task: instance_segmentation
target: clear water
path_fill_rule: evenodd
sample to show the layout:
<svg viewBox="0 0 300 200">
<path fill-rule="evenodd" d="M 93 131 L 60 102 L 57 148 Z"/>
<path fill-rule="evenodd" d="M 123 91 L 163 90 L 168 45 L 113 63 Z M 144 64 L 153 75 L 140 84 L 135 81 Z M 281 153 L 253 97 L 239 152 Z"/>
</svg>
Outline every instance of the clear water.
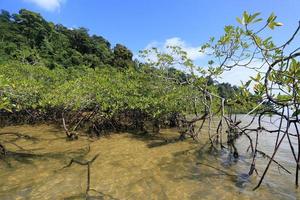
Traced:
<svg viewBox="0 0 300 200">
<path fill-rule="evenodd" d="M 13 126 L 2 128 L 0 133 L 18 133 L 28 135 L 36 139 L 17 139 L 13 134 L 0 136 L 0 139 L 6 141 L 5 145 L 10 151 L 25 152 L 9 142 L 12 142 L 25 149 L 28 154 L 24 155 L 15 154 L 0 162 L 0 199 L 8 200 L 21 199 L 85 199 L 86 179 L 87 167 L 74 164 L 68 168 L 62 169 L 73 158 L 80 160 L 90 160 L 94 155 L 100 154 L 91 167 L 91 188 L 95 190 L 90 192 L 91 199 L 198 199 L 300 199 L 300 189 L 296 189 L 294 185 L 294 176 L 278 170 L 276 166 L 272 165 L 262 186 L 256 192 L 252 190 L 260 178 L 255 174 L 249 179 L 245 177 L 249 170 L 251 160 L 249 155 L 246 151 L 248 144 L 247 138 L 241 138 L 238 144 L 241 156 L 240 160 L 234 160 L 226 151 L 220 152 L 212 152 L 205 146 L 206 136 L 200 137 L 200 144 L 190 140 L 166 144 L 164 139 L 178 137 L 176 130 L 163 130 L 161 134 L 156 137 L 148 138 L 126 133 L 116 134 L 96 140 L 91 140 L 82 136 L 76 141 L 66 141 L 63 130 L 55 126 L 43 124 L 34 126 Z M 276 159 L 281 162 L 294 173 L 295 165 L 288 146 L 284 144 Z M 259 144 L 261 149 L 271 152 L 274 147 L 274 136 L 263 134 Z M 260 175 L 268 160 L 260 157 L 257 162 Z"/>
</svg>

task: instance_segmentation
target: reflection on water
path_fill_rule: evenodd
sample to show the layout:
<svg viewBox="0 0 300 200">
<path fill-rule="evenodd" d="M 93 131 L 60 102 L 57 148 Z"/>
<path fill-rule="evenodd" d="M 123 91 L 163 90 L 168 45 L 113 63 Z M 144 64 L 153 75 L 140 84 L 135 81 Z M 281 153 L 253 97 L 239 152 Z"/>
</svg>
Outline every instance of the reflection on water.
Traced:
<svg viewBox="0 0 300 200">
<path fill-rule="evenodd" d="M 94 155 L 99 154 L 98 159 L 91 165 L 91 188 L 99 192 L 90 192 L 97 199 L 220 199 L 300 199 L 300 192 L 294 188 L 294 176 L 278 171 L 278 167 L 272 166 L 261 188 L 253 193 L 252 189 L 260 178 L 254 174 L 250 179 L 247 175 L 251 161 L 250 156 L 246 151 L 248 144 L 246 138 L 241 138 L 239 145 L 241 157 L 237 160 L 225 151 L 213 151 L 207 148 L 202 148 L 205 143 L 198 144 L 192 141 L 176 142 L 171 139 L 179 135 L 173 130 L 165 130 L 157 137 L 147 138 L 131 134 L 115 134 L 108 137 L 93 141 L 81 136 L 78 141 L 66 142 L 63 130 L 51 125 L 25 126 L 14 126 L 1 129 L 0 133 L 14 133 L 25 134 L 31 138 L 17 138 L 15 134 L 0 136 L 1 140 L 7 140 L 5 144 L 8 149 L 17 153 L 0 162 L 0 199 L 10 200 L 17 199 L 84 199 L 86 184 L 86 166 L 74 165 L 68 168 L 62 169 L 73 158 L 80 160 L 90 160 Z M 294 164 L 288 148 L 283 148 L 277 159 L 293 170 Z M 260 147 L 270 152 L 274 146 L 268 135 L 264 135 Z M 257 166 L 261 174 L 267 160 L 262 158 L 257 161 Z M 23 156 L 17 152 L 25 152 L 27 156 Z"/>
</svg>

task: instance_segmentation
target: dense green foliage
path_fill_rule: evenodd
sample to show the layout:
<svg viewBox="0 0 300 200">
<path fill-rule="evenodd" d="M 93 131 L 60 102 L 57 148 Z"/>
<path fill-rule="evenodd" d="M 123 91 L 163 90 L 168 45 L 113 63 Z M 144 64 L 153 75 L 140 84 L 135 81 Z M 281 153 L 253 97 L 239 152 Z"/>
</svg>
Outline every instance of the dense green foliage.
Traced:
<svg viewBox="0 0 300 200">
<path fill-rule="evenodd" d="M 188 112 L 190 107 L 188 99 L 194 92 L 188 87 L 179 85 L 175 83 L 171 84 L 163 79 L 154 76 L 150 76 L 147 71 L 152 69 L 143 68 L 138 71 L 132 67 L 124 72 L 110 67 L 91 69 L 86 67 L 74 70 L 74 69 L 55 68 L 51 70 L 42 66 L 34 66 L 14 63 L 16 64 L 3 64 L 0 69 L 1 77 L 0 76 L 2 95 L 6 101 L 10 102 L 8 109 L 25 110 L 38 109 L 45 112 L 47 108 L 52 107 L 60 108 L 66 110 L 85 110 L 92 109 L 95 105 L 99 105 L 103 113 L 109 116 L 123 110 L 140 110 L 154 117 L 174 112 Z"/>
<path fill-rule="evenodd" d="M 57 66 L 62 66 L 66 68 L 84 65 L 94 68 L 98 66 L 107 65 L 112 65 L 116 67 L 125 68 L 135 65 L 132 59 L 132 54 L 126 47 L 119 44 L 112 50 L 111 45 L 107 40 L 100 36 L 94 35 L 90 36 L 87 29 L 83 28 L 70 29 L 65 27 L 62 25 L 48 22 L 39 14 L 23 9 L 17 14 L 10 14 L 9 12 L 2 10 L 0 17 L 0 43 L 1 47 L 0 52 L 0 60 L 3 61 L 17 60 L 21 62 L 34 65 L 38 64 L 53 68 Z"/>
<path fill-rule="evenodd" d="M 241 90 L 228 84 L 219 84 L 212 79 L 221 72 L 217 69 L 210 68 L 206 70 L 199 68 L 200 75 L 189 74 L 189 69 L 194 67 L 192 61 L 186 57 L 186 53 L 176 47 L 171 48 L 184 60 L 183 66 L 187 67 L 186 71 L 179 71 L 172 63 L 176 58 L 166 54 L 162 55 L 160 62 L 142 64 L 132 60 L 133 56 L 132 52 L 119 43 L 113 49 L 107 40 L 100 36 L 90 36 L 86 28 L 69 29 L 61 25 L 56 25 L 43 19 L 41 15 L 27 10 L 22 9 L 18 14 L 10 14 L 6 11 L 2 11 L 0 15 L 0 67 L 0 89 L 1 93 L 0 110 L 5 109 L 9 111 L 34 110 L 45 112 L 51 108 L 74 111 L 83 110 L 91 110 L 98 105 L 102 113 L 108 117 L 126 110 L 138 110 L 154 118 L 158 118 L 171 113 L 179 113 L 184 114 L 204 112 L 205 108 L 202 101 L 203 93 L 194 87 L 203 86 L 208 91 L 229 99 L 235 97 Z M 212 106 L 216 109 L 220 106 L 220 101 L 214 101 Z M 250 110 L 241 106 L 240 111 Z"/>
</svg>

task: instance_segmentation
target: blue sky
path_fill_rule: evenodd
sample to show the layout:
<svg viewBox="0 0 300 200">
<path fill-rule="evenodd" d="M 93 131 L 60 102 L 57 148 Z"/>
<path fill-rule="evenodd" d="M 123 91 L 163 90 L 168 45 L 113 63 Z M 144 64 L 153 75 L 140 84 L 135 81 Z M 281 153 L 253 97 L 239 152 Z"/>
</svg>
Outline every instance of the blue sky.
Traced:
<svg viewBox="0 0 300 200">
<path fill-rule="evenodd" d="M 287 38 L 295 29 L 300 18 L 300 0 L 0 0 L 0 9 L 4 9 L 12 12 L 16 12 L 23 7 L 41 13 L 46 19 L 56 23 L 60 23 L 70 28 L 81 27 L 85 27 L 89 29 L 90 33 L 103 36 L 113 44 L 120 43 L 124 44 L 134 52 L 137 52 L 150 44 L 162 45 L 166 43 L 175 43 L 184 46 L 186 50 L 190 51 L 194 59 L 204 59 L 195 53 L 198 47 L 205 42 L 212 36 L 220 36 L 223 32 L 223 26 L 230 24 L 237 24 L 236 17 L 241 15 L 243 11 L 256 12 L 261 12 L 263 16 L 267 17 L 271 12 L 275 12 L 278 17 L 278 21 L 283 22 L 284 26 L 278 31 L 273 33 L 275 39 L 279 42 Z"/>
</svg>

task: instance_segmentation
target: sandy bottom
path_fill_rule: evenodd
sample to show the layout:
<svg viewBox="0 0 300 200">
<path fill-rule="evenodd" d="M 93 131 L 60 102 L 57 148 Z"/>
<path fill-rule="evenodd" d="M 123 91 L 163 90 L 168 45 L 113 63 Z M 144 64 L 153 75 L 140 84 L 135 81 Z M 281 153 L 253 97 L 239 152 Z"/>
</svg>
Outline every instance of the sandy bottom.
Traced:
<svg viewBox="0 0 300 200">
<path fill-rule="evenodd" d="M 87 178 L 87 167 L 75 164 L 70 167 L 62 169 L 74 158 L 81 161 L 88 160 L 98 154 L 100 155 L 91 166 L 91 184 L 90 199 L 181 199 L 300 199 L 300 191 L 294 188 L 294 176 L 283 173 L 278 173 L 277 167 L 272 167 L 264 183 L 260 189 L 253 193 L 252 189 L 258 181 L 259 176 L 254 176 L 249 179 L 244 177 L 249 169 L 250 160 L 245 151 L 240 160 L 235 160 L 225 152 L 216 152 L 212 155 L 207 148 L 202 148 L 204 144 L 199 144 L 192 141 L 177 142 L 166 144 L 165 138 L 172 138 L 178 135 L 174 130 L 163 130 L 161 134 L 154 138 L 147 138 L 131 134 L 114 134 L 108 137 L 93 141 L 83 137 L 76 141 L 66 141 L 63 130 L 52 125 L 26 126 L 6 127 L 0 130 L 0 140 L 4 142 L 6 148 L 17 153 L 0 162 L 0 199 L 8 200 L 21 199 L 85 199 L 85 194 Z M 266 163 L 266 159 L 260 159 L 257 165 L 262 170 Z M 16 136 L 15 133 L 28 136 L 24 137 Z M 239 145 L 243 147 L 243 139 Z"/>
</svg>

